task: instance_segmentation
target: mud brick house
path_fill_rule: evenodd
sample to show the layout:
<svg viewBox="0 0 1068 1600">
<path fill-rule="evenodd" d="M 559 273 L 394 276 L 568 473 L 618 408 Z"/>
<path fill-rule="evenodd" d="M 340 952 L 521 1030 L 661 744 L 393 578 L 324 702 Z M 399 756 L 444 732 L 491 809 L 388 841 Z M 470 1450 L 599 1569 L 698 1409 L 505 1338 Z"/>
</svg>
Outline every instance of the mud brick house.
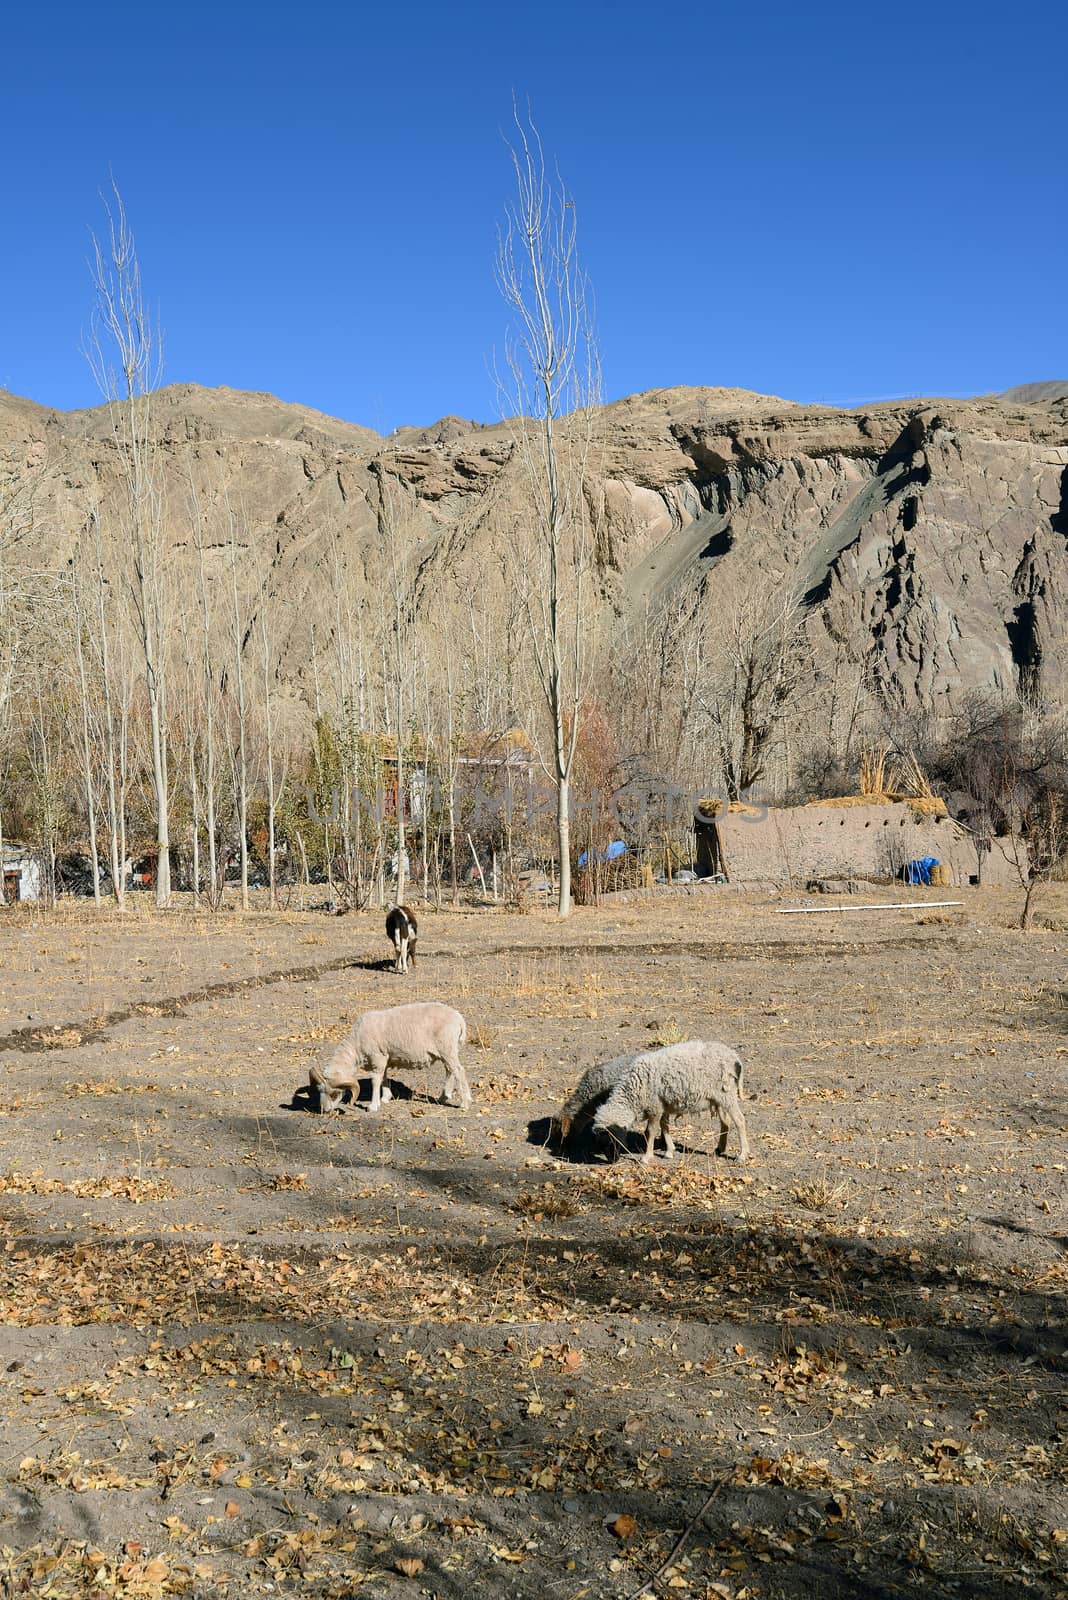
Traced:
<svg viewBox="0 0 1068 1600">
<path fill-rule="evenodd" d="M 1019 840 L 982 840 L 949 817 L 942 802 L 872 801 L 849 797 L 790 808 L 719 807 L 716 802 L 704 802 L 695 817 L 698 872 L 721 873 L 731 882 L 806 883 L 814 880 L 859 878 L 877 881 L 897 879 L 909 862 L 931 856 L 948 869 L 952 885 L 1020 885 L 1017 855 L 1026 872 L 1026 849 Z"/>
</svg>

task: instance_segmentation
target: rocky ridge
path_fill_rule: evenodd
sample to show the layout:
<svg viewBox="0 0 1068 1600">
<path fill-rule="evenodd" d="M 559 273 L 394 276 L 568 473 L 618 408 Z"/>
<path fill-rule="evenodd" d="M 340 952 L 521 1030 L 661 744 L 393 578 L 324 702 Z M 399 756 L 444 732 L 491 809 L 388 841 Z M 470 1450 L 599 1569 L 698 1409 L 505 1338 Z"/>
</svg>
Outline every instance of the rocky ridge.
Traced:
<svg viewBox="0 0 1068 1600">
<path fill-rule="evenodd" d="M 900 707 L 950 711 L 969 690 L 1024 691 L 1048 700 L 1063 696 L 1068 640 L 1068 385 L 1038 383 L 996 398 L 886 402 L 849 410 L 804 405 L 738 390 L 675 388 L 632 396 L 604 408 L 597 455 L 604 496 L 593 495 L 602 611 L 608 628 L 675 605 L 713 622 L 718 608 L 761 575 L 796 587 L 804 599 L 812 642 L 860 665 L 871 683 Z M 503 547 L 509 529 L 522 522 L 528 492 L 509 426 L 447 417 L 427 428 L 402 428 L 389 437 L 265 395 L 179 384 L 154 395 L 152 416 L 165 482 L 167 533 L 179 557 L 190 551 L 194 501 L 221 577 L 232 519 L 275 601 L 284 636 L 284 671 L 299 693 L 308 689 L 313 631 L 324 641 L 334 625 L 337 576 L 373 600 L 382 558 L 384 500 L 402 519 L 416 554 L 421 605 L 428 614 L 469 610 L 473 595 L 495 608 L 505 585 Z M 64 413 L 0 392 L 0 504 L 38 562 L 65 562 L 97 498 L 106 519 L 122 502 L 106 408 Z"/>
</svg>

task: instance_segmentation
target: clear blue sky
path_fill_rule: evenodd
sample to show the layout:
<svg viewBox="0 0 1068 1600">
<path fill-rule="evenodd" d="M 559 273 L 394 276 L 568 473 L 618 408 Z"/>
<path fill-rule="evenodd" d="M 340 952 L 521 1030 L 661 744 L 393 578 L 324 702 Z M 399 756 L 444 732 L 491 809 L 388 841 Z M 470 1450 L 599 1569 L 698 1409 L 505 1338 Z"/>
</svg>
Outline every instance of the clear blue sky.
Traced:
<svg viewBox="0 0 1068 1600">
<path fill-rule="evenodd" d="M 907 394 L 970 394 L 1068 374 L 1068 136 L 1065 129 L 1068 11 L 1062 0 L 931 0 L 917 7 L 825 0 L 673 6 L 631 3 L 364 6 L 303 3 L 61 4 L 7 8 L 3 27 L 4 241 L 0 256 L 0 386 L 62 408 L 96 403 L 92 378 L 78 348 L 91 306 L 86 230 L 102 221 L 98 194 L 112 166 L 136 234 L 146 288 L 165 329 L 166 380 L 262 389 L 380 429 L 454 413 L 492 420 L 498 405 L 486 368 L 506 323 L 493 280 L 494 230 L 511 188 L 503 141 L 513 90 L 531 100 L 544 137 L 577 201 L 581 252 L 595 288 L 607 396 L 674 384 L 730 384 L 810 401 L 846 403 Z"/>
</svg>

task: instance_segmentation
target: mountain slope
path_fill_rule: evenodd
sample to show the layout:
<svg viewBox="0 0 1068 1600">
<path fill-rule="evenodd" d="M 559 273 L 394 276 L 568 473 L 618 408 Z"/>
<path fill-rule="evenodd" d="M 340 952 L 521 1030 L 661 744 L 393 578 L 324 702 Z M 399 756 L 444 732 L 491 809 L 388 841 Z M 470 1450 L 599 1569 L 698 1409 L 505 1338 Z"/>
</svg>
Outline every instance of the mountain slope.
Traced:
<svg viewBox="0 0 1068 1600">
<path fill-rule="evenodd" d="M 603 501 L 593 494 L 601 605 L 609 629 L 673 606 L 714 628 L 718 611 L 762 575 L 797 587 L 805 597 L 812 646 L 844 654 L 896 705 L 947 711 L 970 690 L 1023 688 L 1046 697 L 1063 693 L 1061 661 L 1068 658 L 1068 399 L 1036 384 L 997 398 L 884 403 L 845 411 L 730 390 L 678 388 L 632 396 L 603 410 Z M 504 542 L 529 519 L 527 483 L 507 424 L 479 424 L 452 417 L 390 437 L 261 395 L 183 385 L 159 391 L 151 412 L 164 476 L 167 533 L 180 561 L 191 553 L 194 515 L 199 515 L 214 577 L 223 581 L 231 525 L 253 561 L 282 625 L 285 675 L 308 698 L 313 653 L 334 629 L 339 576 L 375 617 L 380 611 L 384 497 L 414 546 L 423 615 L 469 614 L 473 597 L 499 620 L 507 614 Z M 0 479 L 10 520 L 17 513 L 35 558 L 56 566 L 67 559 L 94 500 L 117 527 L 122 489 L 105 408 L 64 414 L 0 392 Z"/>
</svg>

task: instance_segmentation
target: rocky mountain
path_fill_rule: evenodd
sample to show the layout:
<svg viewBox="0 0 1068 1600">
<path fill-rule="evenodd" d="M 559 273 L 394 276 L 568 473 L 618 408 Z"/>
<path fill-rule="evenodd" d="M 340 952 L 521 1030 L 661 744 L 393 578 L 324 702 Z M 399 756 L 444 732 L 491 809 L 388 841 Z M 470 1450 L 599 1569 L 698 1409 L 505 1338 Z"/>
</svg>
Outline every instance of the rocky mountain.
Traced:
<svg viewBox="0 0 1068 1600">
<path fill-rule="evenodd" d="M 761 577 L 798 588 L 814 647 L 838 651 L 897 705 L 947 711 L 970 689 L 1024 690 L 1044 698 L 1062 696 L 1068 647 L 1068 384 L 1039 384 L 977 400 L 909 400 L 839 411 L 736 390 L 680 388 L 638 394 L 604 408 L 596 457 L 604 495 L 590 494 L 596 520 L 600 604 L 609 629 L 677 605 L 714 624 L 720 607 Z M 413 544 L 422 609 L 429 620 L 451 608 L 465 615 L 477 599 L 499 618 L 504 594 L 503 541 L 523 516 L 529 492 L 510 428 L 447 417 L 430 427 L 401 429 L 388 438 L 267 395 L 181 385 L 153 396 L 153 429 L 165 484 L 164 517 L 179 563 L 191 550 L 196 517 L 221 582 L 233 527 L 282 618 L 284 671 L 299 692 L 308 695 L 314 639 L 327 641 L 335 625 L 338 584 L 376 608 L 380 599 L 385 501 Z M 122 489 L 106 408 L 64 414 L 0 392 L 0 510 L 36 562 L 58 564 L 68 557 L 94 503 L 117 527 Z"/>
</svg>

